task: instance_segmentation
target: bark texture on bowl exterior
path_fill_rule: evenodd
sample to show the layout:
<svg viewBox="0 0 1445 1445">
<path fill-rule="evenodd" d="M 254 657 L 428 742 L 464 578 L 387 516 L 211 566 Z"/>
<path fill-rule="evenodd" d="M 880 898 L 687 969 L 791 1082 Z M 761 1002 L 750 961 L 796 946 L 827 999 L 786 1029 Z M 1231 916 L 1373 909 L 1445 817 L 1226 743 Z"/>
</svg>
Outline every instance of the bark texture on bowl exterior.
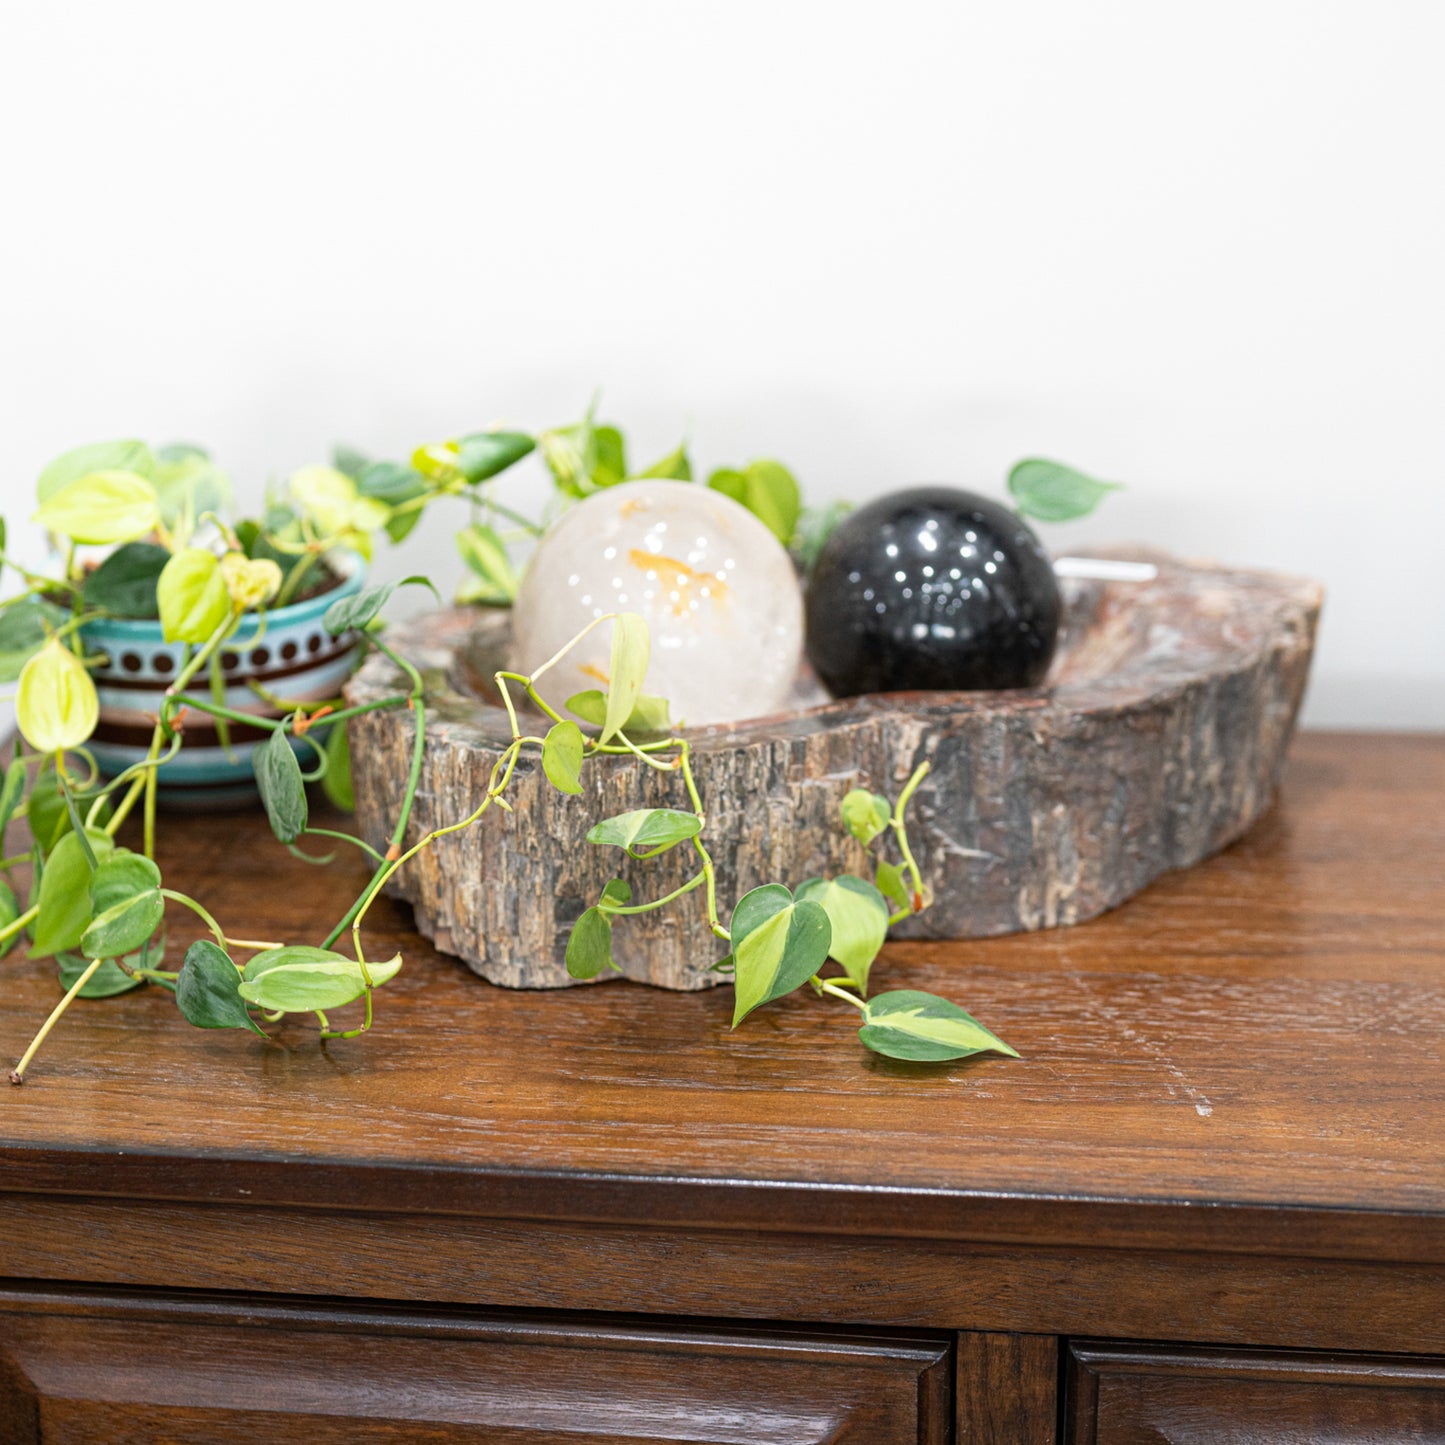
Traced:
<svg viewBox="0 0 1445 1445">
<path fill-rule="evenodd" d="M 1239 838 L 1270 804 L 1305 687 L 1323 592 L 1307 579 L 1184 562 L 1131 548 L 1160 569 L 1147 584 L 1068 583 L 1063 639 L 1044 687 L 1009 692 L 888 694 L 809 704 L 805 682 L 795 712 L 690 734 L 723 911 L 755 885 L 851 871 L 871 876 L 871 862 L 840 826 L 837 807 L 848 789 L 861 786 L 893 795 L 920 761 L 933 766 L 910 811 L 910 839 L 937 901 L 895 936 L 980 937 L 1081 922 L 1121 903 L 1168 870 L 1190 866 Z M 525 756 L 507 793 L 515 814 L 492 811 L 475 827 L 439 840 L 398 874 L 396 891 L 414 904 L 419 929 L 493 983 L 524 987 L 569 986 L 563 958 L 570 927 L 612 876 L 627 879 L 637 901 L 662 896 L 696 872 L 696 856 L 684 846 L 644 863 L 584 842 L 586 830 L 603 817 L 637 808 L 687 806 L 681 778 L 609 761 L 584 768 L 582 796 L 564 797 L 547 784 L 537 758 Z M 506 654 L 507 614 L 445 611 L 424 616 L 391 634 L 392 645 L 426 670 L 433 700 L 411 838 L 465 816 L 481 801 L 491 768 L 510 737 L 504 711 L 488 693 L 491 671 Z M 690 896 L 657 912 L 614 921 L 613 954 L 629 978 L 679 990 L 718 982 L 708 968 L 728 950 L 708 929 L 700 899 Z M 383 848 L 399 805 L 411 755 L 414 720 L 409 711 L 364 714 L 350 723 L 360 831 Z M 373 656 L 347 688 L 351 702 L 370 701 L 405 687 L 389 661 Z"/>
</svg>

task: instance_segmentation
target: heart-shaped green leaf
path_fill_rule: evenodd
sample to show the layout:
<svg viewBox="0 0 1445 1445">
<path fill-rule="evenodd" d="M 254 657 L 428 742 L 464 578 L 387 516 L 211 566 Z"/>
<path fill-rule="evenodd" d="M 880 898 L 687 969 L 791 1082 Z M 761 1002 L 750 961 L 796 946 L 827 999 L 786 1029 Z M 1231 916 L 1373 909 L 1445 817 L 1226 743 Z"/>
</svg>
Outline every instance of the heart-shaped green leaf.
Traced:
<svg viewBox="0 0 1445 1445">
<path fill-rule="evenodd" d="M 831 928 L 830 957 L 840 964 L 862 992 L 866 994 L 870 968 L 887 936 L 889 911 L 880 890 L 864 880 L 851 875 L 844 875 L 830 880 L 810 879 L 796 890 L 796 899 L 817 903 L 827 913 Z"/>
<path fill-rule="evenodd" d="M 742 470 L 722 469 L 713 473 L 707 484 L 738 502 L 762 521 L 785 546 L 789 544 L 796 528 L 801 508 L 800 491 L 796 480 L 784 466 L 773 460 L 757 460 Z"/>
<path fill-rule="evenodd" d="M 564 721 L 553 725 L 544 739 L 542 755 L 543 768 L 547 777 L 560 792 L 575 795 L 581 793 L 580 774 L 584 751 L 584 739 L 579 727 L 574 722 Z"/>
<path fill-rule="evenodd" d="M 912 902 L 910 893 L 904 881 L 902 871 L 898 866 L 883 859 L 878 865 L 876 873 L 876 883 L 881 895 L 896 909 L 911 909 Z"/>
<path fill-rule="evenodd" d="M 32 519 L 37 525 L 83 544 L 105 545 L 132 541 L 152 530 L 160 520 L 157 494 L 151 481 L 125 470 L 100 470 L 88 474 L 56 491 L 41 504 Z"/>
<path fill-rule="evenodd" d="M 1101 482 L 1063 464 L 1041 459 L 1026 459 L 1016 464 L 1009 474 L 1008 487 L 1021 514 L 1041 521 L 1054 522 L 1073 520 L 1089 514 L 1110 491 L 1119 489 L 1118 484 Z"/>
<path fill-rule="evenodd" d="M 594 453 L 591 471 L 591 480 L 598 488 L 616 485 L 627 479 L 627 467 L 625 439 L 618 428 L 608 425 L 600 425 L 593 428 Z"/>
<path fill-rule="evenodd" d="M 159 617 L 157 591 L 159 579 L 171 557 L 169 549 L 154 543 L 135 541 L 118 548 L 85 578 L 83 589 L 83 601 L 87 607 L 99 609 L 113 617 L 127 619 L 155 619 Z"/>
<path fill-rule="evenodd" d="M 142 947 L 158 929 L 164 913 L 165 902 L 160 893 L 161 871 L 150 859 L 125 849 L 115 849 L 108 858 L 98 863 L 90 884 L 93 917 L 80 940 L 80 951 L 87 959 L 119 957 Z"/>
<path fill-rule="evenodd" d="M 429 577 L 414 575 L 398 581 L 366 587 L 356 594 L 333 603 L 327 610 L 323 618 L 323 624 L 332 635 L 339 635 L 351 629 L 362 629 L 376 617 L 395 591 L 401 586 L 418 585 L 427 587 L 440 602 L 440 597 Z"/>
<path fill-rule="evenodd" d="M 71 831 L 60 838 L 48 855 L 37 900 L 40 911 L 36 920 L 31 957 L 41 957 L 76 949 L 92 918 L 91 885 L 92 870 L 78 835 Z M 88 829 L 86 838 L 99 864 L 108 859 L 114 848 L 113 840 L 101 829 Z"/>
<path fill-rule="evenodd" d="M 915 1061 L 940 1061 L 961 1058 L 989 1050 L 1018 1058 L 1016 1051 L 1001 1041 L 962 1008 L 938 996 L 915 990 L 897 990 L 880 994 L 867 1003 L 866 1022 L 860 1030 L 860 1038 L 869 1049 L 892 1058 Z"/>
<path fill-rule="evenodd" d="M 616 967 L 611 956 L 611 923 L 607 915 L 594 906 L 584 911 L 573 928 L 568 940 L 565 958 L 567 971 L 570 976 L 579 979 L 592 979 L 607 969 Z"/>
<path fill-rule="evenodd" d="M 359 963 L 329 950 L 306 946 L 290 945 L 257 953 L 244 968 L 240 997 L 265 1009 L 300 1012 L 337 1008 L 358 999 L 366 992 L 366 984 Z M 403 963 L 399 953 L 390 960 L 367 964 L 373 986 L 381 986 L 395 976 Z"/>
<path fill-rule="evenodd" d="M 96 472 L 109 471 L 129 472 L 145 478 L 153 478 L 155 469 L 155 460 L 150 448 L 142 440 L 126 440 L 85 445 L 66 452 L 47 465 L 37 481 L 37 501 L 44 503 L 68 485 Z"/>
<path fill-rule="evenodd" d="M 511 466 L 534 450 L 536 443 L 532 437 L 523 433 L 508 431 L 472 433 L 458 440 L 455 465 L 470 484 L 485 481 Z"/>
<path fill-rule="evenodd" d="M 133 977 L 111 960 L 105 960 L 80 989 L 77 996 L 83 998 L 104 998 L 117 996 L 144 986 L 145 980 Z M 90 966 L 92 960 L 73 953 L 57 954 L 58 980 L 61 988 L 67 992 Z"/>
<path fill-rule="evenodd" d="M 632 714 L 640 697 L 650 658 L 650 635 L 645 620 L 636 613 L 621 613 L 613 621 L 608 693 L 604 719 L 598 741 L 604 745 L 621 729 Z"/>
<path fill-rule="evenodd" d="M 663 697 L 642 693 L 637 699 L 632 712 L 622 728 L 631 737 L 645 733 L 665 733 L 671 730 L 670 703 Z M 566 700 L 565 707 L 583 721 L 599 727 L 605 722 L 607 695 L 598 689 L 590 689 L 573 695 Z"/>
<path fill-rule="evenodd" d="M 775 884 L 753 889 L 740 900 L 733 913 L 731 927 L 735 973 L 735 1003 L 733 1028 L 759 1006 L 793 991 L 819 970 L 827 958 L 832 933 L 828 916 L 818 904 L 807 901 L 795 902 L 787 887 Z"/>
<path fill-rule="evenodd" d="M 45 643 L 49 631 L 64 621 L 65 614 L 58 608 L 33 596 L 17 600 L 0 611 L 0 684 L 16 681 L 29 658 Z"/>
<path fill-rule="evenodd" d="M 206 939 L 190 945 L 176 982 L 176 1004 L 183 1016 L 193 1025 L 204 1028 L 246 1028 L 266 1038 L 264 1031 L 251 1018 L 240 992 L 242 975 L 230 958 L 219 946 Z"/>
<path fill-rule="evenodd" d="M 202 548 L 184 548 L 174 554 L 166 564 L 157 582 L 157 604 L 165 641 L 199 644 L 206 642 L 230 615 L 232 604 L 217 556 Z"/>
<path fill-rule="evenodd" d="M 396 506 L 425 495 L 429 490 L 425 480 L 416 470 L 404 464 L 391 461 L 364 463 L 355 473 L 344 467 L 338 468 L 356 479 L 358 495 L 392 506 Z"/>
<path fill-rule="evenodd" d="M 842 819 L 849 832 L 866 847 L 889 826 L 892 810 L 887 798 L 862 789 L 854 789 L 845 795 L 840 806 Z"/>
<path fill-rule="evenodd" d="M 638 474 L 639 479 L 670 479 L 682 481 L 691 481 L 693 476 L 691 462 L 684 442 L 679 444 L 674 450 Z"/>
<path fill-rule="evenodd" d="M 257 784 L 273 833 L 283 843 L 292 844 L 305 828 L 308 820 L 308 805 L 300 766 L 286 733 L 278 728 L 252 753 L 252 765 Z"/>
<path fill-rule="evenodd" d="M 616 846 L 626 849 L 635 857 L 644 858 L 651 857 L 699 834 L 703 825 L 696 814 L 668 809 L 644 809 L 613 816 L 594 825 L 585 836 L 591 844 Z"/>
<path fill-rule="evenodd" d="M 63 836 L 71 831 L 70 810 L 53 769 L 47 769 L 38 776 L 25 803 L 25 817 L 33 838 L 47 856 Z M 92 793 L 72 794 L 72 802 L 81 814 L 88 814 L 96 795 Z M 106 824 L 114 813 L 108 798 L 102 800 L 96 820 L 97 825 Z"/>
</svg>

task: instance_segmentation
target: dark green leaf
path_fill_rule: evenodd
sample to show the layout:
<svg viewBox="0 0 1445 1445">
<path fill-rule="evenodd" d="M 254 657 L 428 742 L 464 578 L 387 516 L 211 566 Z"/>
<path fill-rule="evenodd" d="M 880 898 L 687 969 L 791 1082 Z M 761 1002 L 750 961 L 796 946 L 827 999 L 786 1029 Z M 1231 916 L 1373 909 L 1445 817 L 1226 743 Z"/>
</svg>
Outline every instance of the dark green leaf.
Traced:
<svg viewBox="0 0 1445 1445">
<path fill-rule="evenodd" d="M 614 620 L 612 628 L 609 682 L 604 720 L 598 739 L 599 744 L 606 744 L 624 725 L 633 712 L 641 693 L 650 659 L 650 635 L 646 622 L 640 615 L 628 612 L 619 614 Z"/>
<path fill-rule="evenodd" d="M 586 909 L 574 926 L 567 943 L 565 959 L 568 975 L 578 979 L 592 979 L 608 968 L 616 968 L 611 955 L 611 923 L 609 918 L 596 907 Z"/>
<path fill-rule="evenodd" d="M 614 879 L 604 885 L 598 905 L 605 908 L 608 904 L 619 907 L 624 906 L 630 903 L 632 896 L 632 889 L 624 880 Z"/>
<path fill-rule="evenodd" d="M 1008 487 L 1022 515 L 1049 522 L 1068 521 L 1088 515 L 1110 491 L 1118 489 L 1118 484 L 1100 482 L 1076 470 L 1059 463 L 1040 459 L 1027 459 L 1016 464 L 1009 474 Z"/>
<path fill-rule="evenodd" d="M 642 809 L 614 816 L 595 824 L 585 836 L 590 844 L 622 847 L 638 858 L 651 857 L 701 833 L 702 822 L 695 814 L 669 809 Z"/>
<path fill-rule="evenodd" d="M 670 731 L 670 705 L 665 698 L 644 693 L 638 696 L 632 712 L 622 728 L 631 737 L 644 733 L 665 733 Z M 582 721 L 601 727 L 606 717 L 607 694 L 599 690 L 591 689 L 569 697 L 564 706 Z"/>
<path fill-rule="evenodd" d="M 177 1007 L 189 1023 L 202 1028 L 246 1028 L 266 1038 L 265 1033 L 252 1019 L 240 994 L 242 975 L 227 954 L 214 942 L 202 940 L 190 945 L 177 979 L 175 996 Z"/>
<path fill-rule="evenodd" d="M 404 585 L 419 585 L 427 587 L 440 602 L 440 597 L 430 579 L 420 575 L 413 575 L 398 581 L 366 587 L 356 594 L 333 603 L 324 614 L 323 625 L 335 636 L 350 630 L 363 628 L 377 616 L 395 591 Z"/>
<path fill-rule="evenodd" d="M 860 1030 L 860 1038 L 869 1049 L 892 1058 L 917 1061 L 938 1061 L 963 1058 L 989 1049 L 1015 1058 L 1019 1055 L 960 1007 L 936 995 L 914 990 L 897 990 L 878 995 L 867 1003 L 867 1021 Z"/>
<path fill-rule="evenodd" d="M 788 470 L 775 460 L 759 460 L 751 463 L 741 472 L 731 469 L 718 470 L 709 479 L 709 486 L 733 498 L 760 519 L 785 546 L 791 542 L 801 509 L 800 491 L 796 481 Z"/>
<path fill-rule="evenodd" d="M 889 826 L 892 810 L 887 798 L 861 789 L 853 789 L 842 800 L 840 810 L 842 819 L 849 832 L 862 844 L 868 845 Z"/>
<path fill-rule="evenodd" d="M 534 450 L 536 443 L 531 436 L 518 432 L 497 431 L 474 433 L 459 439 L 455 464 L 469 483 L 483 482 L 510 467 Z"/>
<path fill-rule="evenodd" d="M 65 614 L 58 608 L 35 597 L 26 597 L 0 609 L 0 683 L 14 682 L 33 653 L 43 645 L 47 638 L 47 623 L 52 629 L 63 621 Z"/>
<path fill-rule="evenodd" d="M 563 793 L 575 795 L 582 792 L 579 776 L 584 754 L 584 738 L 577 725 L 569 720 L 554 724 L 544 739 L 542 759 L 545 774 L 555 787 Z"/>
<path fill-rule="evenodd" d="M 92 872 L 79 839 L 74 832 L 66 832 L 54 846 L 47 858 L 38 896 L 39 909 L 30 956 L 39 957 L 76 949 L 92 918 L 91 885 Z M 111 855 L 114 845 L 109 836 L 99 829 L 89 829 L 88 840 L 94 855 L 102 862 Z"/>
<path fill-rule="evenodd" d="M 405 464 L 391 461 L 380 461 L 367 464 L 356 477 L 358 494 L 394 506 L 419 498 L 431 490 L 422 476 L 413 468 Z"/>
<path fill-rule="evenodd" d="M 327 767 L 321 781 L 325 795 L 335 806 L 349 812 L 355 812 L 355 803 L 347 725 L 343 722 L 333 725 L 329 730 L 325 745 Z"/>
<path fill-rule="evenodd" d="M 871 966 L 887 937 L 889 910 L 881 892 L 869 882 L 851 875 L 843 875 L 830 880 L 814 879 L 804 882 L 796 891 L 796 899 L 817 903 L 827 913 L 832 931 L 828 955 L 839 963 L 862 992 L 866 993 Z"/>
<path fill-rule="evenodd" d="M 752 890 L 740 900 L 732 915 L 731 928 L 735 974 L 734 1028 L 758 1007 L 791 992 L 820 970 L 827 958 L 831 937 L 829 918 L 818 904 L 807 901 L 795 902 L 788 888 L 774 883 Z"/>
<path fill-rule="evenodd" d="M 145 980 L 134 978 L 112 960 L 106 960 L 96 971 L 80 990 L 77 996 L 83 998 L 103 998 L 116 996 L 144 986 Z M 90 959 L 71 953 L 57 954 L 59 985 L 67 992 L 90 965 Z"/>
<path fill-rule="evenodd" d="M 172 555 L 166 547 L 138 540 L 121 546 L 88 575 L 83 586 L 83 601 L 87 607 L 96 608 L 118 618 L 151 620 L 158 618 L 157 586 L 160 575 Z"/>
<path fill-rule="evenodd" d="M 592 480 L 597 487 L 606 487 L 615 485 L 627 479 L 627 467 L 625 442 L 621 432 L 613 426 L 603 425 L 595 427 L 593 433 L 595 453 L 591 474 Z"/>
<path fill-rule="evenodd" d="M 279 1009 L 297 1012 L 323 1010 L 340 1007 L 363 996 L 367 988 L 359 963 L 331 950 L 296 945 L 267 950 L 253 957 L 244 968 L 240 997 L 270 1011 Z M 373 986 L 384 984 L 398 973 L 402 962 L 399 954 L 387 961 L 367 964 Z"/>
<path fill-rule="evenodd" d="M 273 833 L 283 843 L 292 844 L 308 824 L 308 807 L 301 770 L 287 733 L 278 729 L 252 753 L 252 767 Z"/>
<path fill-rule="evenodd" d="M 71 829 L 68 807 L 53 769 L 48 768 L 37 777 L 26 803 L 27 822 L 33 837 L 47 855 Z M 95 793 L 82 793 L 74 796 L 75 807 L 84 815 L 95 800 Z M 114 812 L 108 798 L 103 801 L 97 817 L 97 824 L 106 824 Z"/>
<path fill-rule="evenodd" d="M 682 481 L 691 481 L 693 473 L 685 442 L 678 445 L 674 450 L 637 475 L 640 479 L 670 479 Z"/>
<path fill-rule="evenodd" d="M 81 937 L 80 950 L 87 958 L 116 958 L 143 946 L 160 925 L 166 904 L 160 894 L 161 874 L 155 863 L 143 856 L 124 849 L 115 849 L 109 858 L 99 864 L 91 879 L 92 920 Z"/>
</svg>

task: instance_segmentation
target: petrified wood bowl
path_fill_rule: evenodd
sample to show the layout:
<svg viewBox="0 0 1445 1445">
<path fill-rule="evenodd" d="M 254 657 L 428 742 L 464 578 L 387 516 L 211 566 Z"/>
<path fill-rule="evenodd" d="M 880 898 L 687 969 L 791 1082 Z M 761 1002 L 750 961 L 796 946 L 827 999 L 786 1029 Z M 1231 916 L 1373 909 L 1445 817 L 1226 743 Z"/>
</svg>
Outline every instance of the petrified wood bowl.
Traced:
<svg viewBox="0 0 1445 1445">
<path fill-rule="evenodd" d="M 914 937 L 978 937 L 1082 922 L 1124 901 L 1165 871 L 1193 865 L 1241 836 L 1270 804 L 1305 686 L 1322 593 L 1312 581 L 1134 553 L 1160 567 L 1152 583 L 1067 583 L 1066 630 L 1046 686 L 1013 692 L 892 694 L 829 702 L 809 679 L 800 680 L 794 711 L 690 735 L 723 909 L 761 883 L 872 870 L 837 816 L 842 796 L 859 785 L 892 795 L 920 761 L 933 765 L 910 810 L 910 839 L 937 901 L 897 931 Z M 682 847 L 643 863 L 583 841 L 595 820 L 632 809 L 687 805 L 681 779 L 620 761 L 584 768 L 581 797 L 561 796 L 532 757 L 520 762 L 507 795 L 516 812 L 491 811 L 474 827 L 440 840 L 399 872 L 396 890 L 414 905 L 418 928 L 494 983 L 525 987 L 568 986 L 563 957 L 570 927 L 611 876 L 626 877 L 639 901 L 669 892 L 694 872 L 695 854 Z M 427 675 L 430 700 L 422 777 L 411 824 L 412 838 L 471 813 L 511 732 L 489 680 L 507 656 L 507 613 L 451 610 L 425 615 L 388 638 Z M 707 969 L 723 954 L 695 893 L 655 913 L 616 921 L 612 949 L 626 976 L 669 988 L 696 989 L 718 981 Z M 365 837 L 383 848 L 397 813 L 412 751 L 415 719 L 404 709 L 359 716 L 350 724 L 358 820 Z M 352 703 L 406 691 L 400 673 L 375 655 L 348 686 Z"/>
</svg>

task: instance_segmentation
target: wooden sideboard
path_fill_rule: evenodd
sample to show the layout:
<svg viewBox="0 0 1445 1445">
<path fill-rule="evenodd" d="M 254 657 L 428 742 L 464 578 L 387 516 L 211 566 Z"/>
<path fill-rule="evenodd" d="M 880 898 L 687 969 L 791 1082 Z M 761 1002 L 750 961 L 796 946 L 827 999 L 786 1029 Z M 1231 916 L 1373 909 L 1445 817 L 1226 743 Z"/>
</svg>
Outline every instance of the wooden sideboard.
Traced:
<svg viewBox="0 0 1445 1445">
<path fill-rule="evenodd" d="M 551 994 L 493 989 L 429 947 L 392 903 L 377 908 L 372 953 L 403 951 L 404 972 L 380 994 L 372 1035 L 324 1047 L 298 1027 L 272 1041 L 185 1027 L 159 990 L 76 1005 L 21 1087 L 0 1091 L 0 1442 L 658 1442 L 1095 1445 L 1445 1441 L 1445 738 L 1305 735 L 1296 741 L 1280 801 L 1248 839 L 1080 928 L 981 941 L 890 945 L 878 970 L 889 986 L 930 988 L 963 1002 L 1024 1055 L 927 1067 L 868 1056 L 841 1010 L 803 996 L 765 1010 L 731 1035 L 727 992 L 683 996 L 621 983 Z M 365 876 L 354 858 L 302 872 L 253 815 L 168 827 L 162 867 L 238 932 L 317 941 Z M 0 1050 L 13 1058 L 58 995 L 53 966 L 15 954 L 0 965 Z"/>
</svg>

